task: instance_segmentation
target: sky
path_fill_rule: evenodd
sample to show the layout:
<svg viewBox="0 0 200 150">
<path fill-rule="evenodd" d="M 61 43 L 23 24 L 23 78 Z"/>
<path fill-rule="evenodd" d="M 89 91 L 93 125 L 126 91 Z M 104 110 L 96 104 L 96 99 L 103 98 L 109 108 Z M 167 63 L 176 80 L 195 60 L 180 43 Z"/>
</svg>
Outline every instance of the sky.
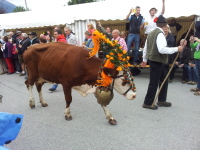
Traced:
<svg viewBox="0 0 200 150">
<path fill-rule="evenodd" d="M 63 6 L 66 4 L 67 4 L 68 0 L 26 0 L 27 4 L 27 7 L 32 10 L 34 11 L 41 10 L 39 9 L 47 10 L 47 8 L 51 9 L 49 11 L 53 10 L 54 7 L 58 7 Z M 7 0 L 7 1 L 12 3 L 16 5 L 17 6 L 22 6 L 26 8 L 25 5 L 25 0 Z"/>
</svg>

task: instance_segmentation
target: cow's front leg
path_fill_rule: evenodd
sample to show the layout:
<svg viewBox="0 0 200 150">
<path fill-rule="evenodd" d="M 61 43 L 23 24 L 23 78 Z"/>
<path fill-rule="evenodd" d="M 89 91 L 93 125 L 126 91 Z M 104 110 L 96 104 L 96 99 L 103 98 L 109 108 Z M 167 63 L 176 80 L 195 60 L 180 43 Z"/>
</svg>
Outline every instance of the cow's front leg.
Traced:
<svg viewBox="0 0 200 150">
<path fill-rule="evenodd" d="M 69 121 L 70 120 L 72 120 L 72 117 L 70 111 L 70 105 L 72 101 L 71 90 L 72 86 L 71 88 L 69 85 L 62 84 L 65 96 L 66 104 L 66 109 L 64 113 L 65 115 L 65 119 Z"/>
<path fill-rule="evenodd" d="M 45 101 L 42 94 L 42 87 L 44 83 L 37 83 L 36 81 L 36 85 L 35 83 L 39 96 L 40 102 L 42 107 L 47 107 L 48 105 Z"/>
<path fill-rule="evenodd" d="M 35 108 L 35 99 L 34 99 L 32 91 L 33 87 L 34 86 L 28 85 L 27 87 L 28 89 L 30 98 L 29 105 L 31 109 Z"/>
<path fill-rule="evenodd" d="M 102 106 L 103 109 L 105 113 L 106 117 L 107 120 L 108 118 L 108 122 L 112 125 L 116 125 L 117 123 L 117 122 L 112 116 L 112 114 L 111 114 L 106 106 Z"/>
<path fill-rule="evenodd" d="M 65 113 L 65 119 L 69 121 L 70 120 L 72 120 L 72 117 L 70 111 L 70 107 L 66 108 L 66 109 L 64 113 Z"/>
</svg>

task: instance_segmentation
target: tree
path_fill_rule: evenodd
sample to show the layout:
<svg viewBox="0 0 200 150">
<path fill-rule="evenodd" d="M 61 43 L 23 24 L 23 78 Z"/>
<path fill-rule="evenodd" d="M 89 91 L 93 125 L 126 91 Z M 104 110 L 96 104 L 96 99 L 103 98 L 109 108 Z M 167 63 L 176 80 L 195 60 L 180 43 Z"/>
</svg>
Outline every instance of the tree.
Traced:
<svg viewBox="0 0 200 150">
<path fill-rule="evenodd" d="M 73 5 L 85 3 L 95 2 L 97 0 L 70 0 L 68 3 L 68 5 Z"/>
<path fill-rule="evenodd" d="M 22 6 L 16 6 L 16 8 L 12 10 L 14 11 L 12 12 L 17 12 L 30 11 L 29 7 L 27 10 Z"/>
</svg>

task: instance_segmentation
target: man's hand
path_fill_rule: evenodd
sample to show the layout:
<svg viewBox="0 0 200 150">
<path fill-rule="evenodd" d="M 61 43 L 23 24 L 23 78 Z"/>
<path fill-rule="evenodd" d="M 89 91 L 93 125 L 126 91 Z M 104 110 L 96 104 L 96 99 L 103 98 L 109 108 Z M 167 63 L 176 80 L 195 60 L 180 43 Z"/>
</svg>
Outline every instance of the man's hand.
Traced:
<svg viewBox="0 0 200 150">
<path fill-rule="evenodd" d="M 144 22 L 140 27 L 140 29 L 144 29 Z"/>
<path fill-rule="evenodd" d="M 143 61 L 141 64 L 141 68 L 142 66 L 144 68 L 146 65 L 148 63 Z"/>
<path fill-rule="evenodd" d="M 130 11 L 126 17 L 126 20 L 128 20 L 131 13 L 132 13 L 132 9 L 131 7 Z"/>
<path fill-rule="evenodd" d="M 176 61 L 175 64 L 176 65 L 178 66 L 178 61 Z"/>
<path fill-rule="evenodd" d="M 86 46 L 84 45 L 81 46 L 84 48 L 86 48 Z"/>
<path fill-rule="evenodd" d="M 179 66 L 181 69 L 184 65 L 185 64 L 180 64 Z"/>
<path fill-rule="evenodd" d="M 182 52 L 183 50 L 183 46 L 178 46 L 178 52 Z"/>
<path fill-rule="evenodd" d="M 129 13 L 131 14 L 133 9 L 134 8 L 131 8 Z"/>
</svg>

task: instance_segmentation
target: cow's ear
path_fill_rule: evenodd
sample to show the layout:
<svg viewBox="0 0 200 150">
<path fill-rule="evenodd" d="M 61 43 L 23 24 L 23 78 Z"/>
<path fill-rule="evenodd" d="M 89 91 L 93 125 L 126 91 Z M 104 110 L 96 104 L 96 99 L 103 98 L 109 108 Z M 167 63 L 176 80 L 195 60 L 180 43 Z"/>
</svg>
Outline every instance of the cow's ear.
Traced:
<svg viewBox="0 0 200 150">
<path fill-rule="evenodd" d="M 111 77 L 116 77 L 119 73 L 120 72 L 115 69 L 104 67 L 103 70 L 105 74 Z"/>
</svg>

